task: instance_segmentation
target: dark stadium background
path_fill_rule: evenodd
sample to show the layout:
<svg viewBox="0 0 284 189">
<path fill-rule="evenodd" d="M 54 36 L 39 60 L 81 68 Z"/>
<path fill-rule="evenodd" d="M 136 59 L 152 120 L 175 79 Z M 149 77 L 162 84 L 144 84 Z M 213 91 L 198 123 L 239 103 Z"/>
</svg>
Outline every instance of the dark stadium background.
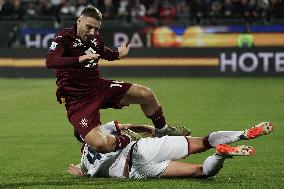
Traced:
<svg viewBox="0 0 284 189">
<path fill-rule="evenodd" d="M 53 0 L 49 1 L 37 0 L 2 0 L 0 15 L 1 20 L 0 31 L 0 64 L 1 68 L 0 76 L 7 77 L 53 77 L 52 71 L 44 68 L 44 56 L 56 31 L 65 26 L 72 26 L 83 7 L 91 4 L 97 6 L 102 12 L 104 19 L 101 31 L 107 46 L 115 48 L 125 40 L 133 44 L 129 58 L 115 66 L 108 64 L 102 64 L 103 73 L 107 76 L 200 76 L 261 75 L 265 76 L 283 75 L 283 67 L 284 25 L 284 4 L 282 0 L 199 0 L 195 1 L 177 0 L 136 0 L 132 1 L 118 0 Z M 146 58 L 143 66 L 143 58 Z M 25 62 L 23 58 L 28 58 Z"/>
</svg>

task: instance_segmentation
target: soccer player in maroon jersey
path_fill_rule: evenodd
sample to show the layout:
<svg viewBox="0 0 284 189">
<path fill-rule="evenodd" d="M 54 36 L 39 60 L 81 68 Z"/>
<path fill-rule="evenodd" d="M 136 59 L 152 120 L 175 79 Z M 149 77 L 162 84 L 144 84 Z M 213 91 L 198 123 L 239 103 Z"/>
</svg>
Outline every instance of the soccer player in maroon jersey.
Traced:
<svg viewBox="0 0 284 189">
<path fill-rule="evenodd" d="M 95 7 L 86 7 L 82 12 L 80 17 L 77 20 L 77 24 L 73 27 L 63 29 L 56 34 L 52 43 L 46 56 L 46 67 L 55 69 L 57 89 L 56 95 L 59 102 L 65 104 L 68 119 L 83 140 L 97 151 L 104 153 L 113 151 L 125 147 L 129 142 L 128 136 L 122 134 L 117 136 L 105 135 L 98 126 L 100 125 L 100 115 L 99 110 L 106 108 L 121 108 L 126 105 L 133 104 L 140 104 L 142 110 L 147 117 L 151 119 L 156 129 L 157 136 L 168 135 L 189 135 L 190 131 L 184 128 L 168 127 L 162 109 L 154 94 L 149 88 L 140 85 L 106 79 L 101 77 L 98 68 L 99 59 L 102 58 L 111 61 L 123 58 L 127 56 L 131 45 L 122 44 L 118 49 L 118 51 L 114 51 L 105 46 L 102 38 L 98 32 L 101 26 L 102 16 L 101 12 Z"/>
</svg>

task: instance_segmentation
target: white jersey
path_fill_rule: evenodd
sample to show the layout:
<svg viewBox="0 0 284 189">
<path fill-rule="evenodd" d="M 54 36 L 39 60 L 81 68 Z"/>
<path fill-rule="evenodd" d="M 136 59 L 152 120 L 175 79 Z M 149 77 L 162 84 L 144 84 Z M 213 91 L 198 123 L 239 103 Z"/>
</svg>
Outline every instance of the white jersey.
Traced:
<svg viewBox="0 0 284 189">
<path fill-rule="evenodd" d="M 114 152 L 106 153 L 99 153 L 91 149 L 88 144 L 85 144 L 83 151 L 83 153 L 81 159 L 81 163 L 80 163 L 83 173 L 89 176 L 106 177 L 115 177 L 124 178 L 123 173 L 124 167 L 126 162 L 127 156 L 129 153 L 131 146 L 136 142 L 130 142 L 125 148 L 118 150 Z M 106 134 L 110 134 L 114 135 L 118 134 L 118 132 L 116 128 L 116 122 L 113 121 L 101 126 L 102 131 Z"/>
<path fill-rule="evenodd" d="M 129 171 L 129 178 L 156 178 L 160 177 L 167 167 L 171 160 L 177 160 L 186 157 L 188 154 L 188 143 L 187 139 L 183 136 L 166 136 L 161 138 L 143 138 L 136 142 L 132 141 L 124 149 L 109 153 L 103 154 L 97 152 L 93 150 L 86 144 L 84 148 L 83 153 L 81 160 L 81 168 L 83 172 L 87 175 L 91 176 L 108 177 L 115 177 L 124 178 L 123 173 L 126 160 L 132 146 L 133 145 L 132 159 L 129 161 L 133 161 Z M 101 127 L 105 134 L 117 134 L 118 132 L 116 129 L 115 122 L 109 122 Z"/>
</svg>

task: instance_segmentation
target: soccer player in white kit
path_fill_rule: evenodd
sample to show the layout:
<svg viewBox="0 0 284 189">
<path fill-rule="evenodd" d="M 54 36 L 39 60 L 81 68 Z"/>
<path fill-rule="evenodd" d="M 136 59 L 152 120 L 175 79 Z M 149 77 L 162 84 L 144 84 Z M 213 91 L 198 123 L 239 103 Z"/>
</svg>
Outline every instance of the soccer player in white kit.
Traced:
<svg viewBox="0 0 284 189">
<path fill-rule="evenodd" d="M 229 146 L 228 144 L 242 140 L 252 139 L 272 132 L 272 124 L 268 122 L 262 122 L 254 127 L 241 131 L 219 131 L 211 133 L 204 137 L 178 136 L 166 136 L 159 138 L 142 138 L 137 141 L 131 141 L 125 148 L 109 153 L 99 153 L 91 149 L 89 145 L 85 144 L 83 150 L 80 164 L 76 165 L 70 164 L 68 171 L 71 174 L 79 176 L 103 177 L 126 178 L 133 178 L 137 179 L 144 178 L 179 177 L 205 178 L 215 176 L 223 166 L 225 159 L 235 156 L 246 156 L 253 155 L 254 149 L 250 146 L 236 146 L 238 147 Z M 119 124 L 115 121 L 102 125 L 101 128 L 105 134 L 118 134 L 124 130 L 132 133 L 132 131 L 144 131 L 153 134 L 154 128 L 147 126 L 140 126 L 136 127 L 128 124 Z M 216 153 L 206 158 L 202 164 L 195 164 L 175 161 L 184 158 L 190 155 L 206 151 L 211 148 L 216 148 Z"/>
</svg>

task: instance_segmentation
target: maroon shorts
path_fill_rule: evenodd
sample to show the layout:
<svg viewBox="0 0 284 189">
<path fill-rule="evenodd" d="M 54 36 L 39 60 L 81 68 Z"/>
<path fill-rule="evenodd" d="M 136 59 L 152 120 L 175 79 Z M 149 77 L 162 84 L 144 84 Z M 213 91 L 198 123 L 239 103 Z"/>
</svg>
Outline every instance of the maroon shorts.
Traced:
<svg viewBox="0 0 284 189">
<path fill-rule="evenodd" d="M 100 112 L 99 114 L 100 109 L 111 108 L 121 109 L 124 106 L 120 104 L 120 101 L 125 94 L 132 85 L 132 84 L 128 83 L 100 78 L 98 81 L 98 87 L 94 87 L 91 94 L 86 97 L 75 102 L 75 104 L 73 100 L 71 107 L 67 109 L 67 114 L 70 122 L 76 129 L 83 140 L 89 131 L 90 132 L 94 128 L 100 125 Z"/>
</svg>

